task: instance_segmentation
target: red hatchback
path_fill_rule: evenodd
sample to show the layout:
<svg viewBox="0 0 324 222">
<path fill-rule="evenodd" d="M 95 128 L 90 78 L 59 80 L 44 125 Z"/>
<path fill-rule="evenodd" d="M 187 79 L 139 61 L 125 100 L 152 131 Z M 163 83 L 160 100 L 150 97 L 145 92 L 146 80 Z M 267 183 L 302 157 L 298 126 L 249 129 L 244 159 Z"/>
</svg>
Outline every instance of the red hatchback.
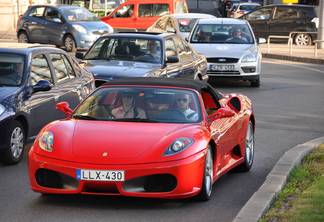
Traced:
<svg viewBox="0 0 324 222">
<path fill-rule="evenodd" d="M 66 113 L 67 119 L 50 123 L 40 131 L 29 153 L 29 174 L 31 187 L 34 191 L 42 193 L 65 194 L 89 194 L 168 198 L 183 198 L 198 195 L 203 200 L 208 200 L 211 196 L 213 183 L 223 174 L 234 168 L 247 171 L 252 167 L 254 152 L 254 137 L 255 121 L 251 101 L 245 96 L 237 94 L 223 95 L 216 91 L 209 85 L 204 82 L 175 79 L 141 78 L 112 81 L 99 88 L 86 99 L 73 111 L 68 107 L 67 103 L 58 103 L 57 108 Z"/>
</svg>

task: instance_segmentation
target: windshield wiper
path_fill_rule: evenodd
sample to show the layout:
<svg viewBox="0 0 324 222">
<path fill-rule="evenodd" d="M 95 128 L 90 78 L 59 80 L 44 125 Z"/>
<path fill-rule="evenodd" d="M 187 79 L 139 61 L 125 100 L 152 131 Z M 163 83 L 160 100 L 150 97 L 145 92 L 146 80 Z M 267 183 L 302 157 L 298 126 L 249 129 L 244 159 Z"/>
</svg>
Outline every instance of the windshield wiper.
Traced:
<svg viewBox="0 0 324 222">
<path fill-rule="evenodd" d="M 157 123 L 160 121 L 154 120 L 153 120 L 145 118 L 120 118 L 116 119 L 112 119 L 112 121 L 116 121 L 127 122 L 146 122 L 153 123 Z"/>
<path fill-rule="evenodd" d="M 98 119 L 92 116 L 84 115 L 80 115 L 76 114 L 78 115 L 73 115 L 73 118 L 77 119 L 88 120 L 98 120 Z"/>
</svg>

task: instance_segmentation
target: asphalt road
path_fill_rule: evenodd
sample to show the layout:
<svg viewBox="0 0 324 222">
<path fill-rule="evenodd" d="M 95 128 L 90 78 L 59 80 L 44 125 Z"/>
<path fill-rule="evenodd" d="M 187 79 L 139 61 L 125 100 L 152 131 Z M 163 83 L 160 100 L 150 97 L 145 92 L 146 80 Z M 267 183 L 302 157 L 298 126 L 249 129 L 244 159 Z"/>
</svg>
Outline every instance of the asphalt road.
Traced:
<svg viewBox="0 0 324 222">
<path fill-rule="evenodd" d="M 55 221 L 142 221 L 175 221 L 179 222 L 202 221 L 231 221 L 249 198 L 260 186 L 275 163 L 286 150 L 296 145 L 317 137 L 324 136 L 324 66 L 295 63 L 272 60 L 264 60 L 263 65 L 261 88 L 250 88 L 246 82 L 221 81 L 214 86 L 223 92 L 238 92 L 243 93 L 250 97 L 254 102 L 256 117 L 256 153 L 253 169 L 248 173 L 229 173 L 216 182 L 212 199 L 208 202 L 198 202 L 194 200 L 165 200 L 99 196 L 51 196 L 45 197 L 31 191 L 29 187 L 26 158 L 17 166 L 6 166 L 0 165 L 0 221 L 46 221 L 50 222 Z"/>
</svg>

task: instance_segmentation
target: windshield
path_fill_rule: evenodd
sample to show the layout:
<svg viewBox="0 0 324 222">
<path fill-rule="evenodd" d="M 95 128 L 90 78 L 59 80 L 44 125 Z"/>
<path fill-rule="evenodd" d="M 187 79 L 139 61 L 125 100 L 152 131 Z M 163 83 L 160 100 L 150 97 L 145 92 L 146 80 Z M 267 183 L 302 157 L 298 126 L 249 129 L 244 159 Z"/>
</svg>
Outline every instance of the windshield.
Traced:
<svg viewBox="0 0 324 222">
<path fill-rule="evenodd" d="M 152 39 L 135 38 L 123 37 L 112 37 L 110 38 L 103 38 L 96 42 L 94 46 L 90 49 L 89 53 L 85 57 L 86 60 L 121 60 L 151 63 L 162 64 L 162 52 L 161 41 Z"/>
<path fill-rule="evenodd" d="M 188 90 L 172 89 L 145 87 L 114 87 L 112 88 L 102 88 L 96 91 L 81 104 L 73 114 L 73 118 L 77 119 L 94 120 L 129 122 L 178 123 L 192 123 L 201 121 L 201 115 L 199 101 L 196 94 L 192 91 Z"/>
<path fill-rule="evenodd" d="M 105 9 L 105 7 L 106 5 L 108 9 L 114 9 L 120 5 L 120 4 L 124 2 L 123 0 L 93 0 L 91 6 L 93 10 L 101 10 Z M 106 2 L 108 3 L 105 3 Z"/>
<path fill-rule="evenodd" d="M 197 21 L 197 18 L 189 18 L 191 19 L 185 18 L 179 18 L 181 19 L 177 19 L 179 26 L 180 33 L 181 32 L 191 32 L 191 30 L 192 30 L 194 26 L 196 21 Z"/>
<path fill-rule="evenodd" d="M 253 44 L 254 42 L 253 36 L 247 24 L 200 24 L 196 26 L 191 38 L 191 43 L 209 43 L 230 44 Z"/>
<path fill-rule="evenodd" d="M 79 7 L 75 8 L 65 8 L 61 10 L 63 15 L 67 21 L 72 22 L 89 21 L 99 21 L 99 20 L 94 14 L 90 13 L 87 9 Z"/>
<path fill-rule="evenodd" d="M 21 83 L 23 75 L 24 65 L 24 57 L 20 55 L 16 55 L 7 53 L 0 53 L 0 86 L 19 86 Z"/>
</svg>

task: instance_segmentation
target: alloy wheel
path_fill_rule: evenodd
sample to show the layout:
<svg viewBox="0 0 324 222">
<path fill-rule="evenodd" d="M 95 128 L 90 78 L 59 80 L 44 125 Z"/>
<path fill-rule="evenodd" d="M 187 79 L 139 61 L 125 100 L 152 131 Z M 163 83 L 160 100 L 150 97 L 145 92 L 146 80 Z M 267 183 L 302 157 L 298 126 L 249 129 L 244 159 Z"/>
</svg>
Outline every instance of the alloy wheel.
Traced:
<svg viewBox="0 0 324 222">
<path fill-rule="evenodd" d="M 254 138 L 253 125 L 251 121 L 248 126 L 246 137 L 245 143 L 246 161 L 247 165 L 250 166 L 253 164 L 254 152 Z"/>
<path fill-rule="evenodd" d="M 10 147 L 12 155 L 15 159 L 19 159 L 22 154 L 24 146 L 24 134 L 23 130 L 19 127 L 16 127 L 12 132 L 10 142 Z"/>
<path fill-rule="evenodd" d="M 297 34 L 295 38 L 295 41 L 296 45 L 302 46 L 306 46 L 311 44 L 311 38 L 309 34 L 300 33 L 302 34 Z"/>
<path fill-rule="evenodd" d="M 207 153 L 205 169 L 205 183 L 204 185 L 207 192 L 208 196 L 210 196 L 212 191 L 213 177 L 213 164 L 212 153 L 210 149 L 209 149 Z"/>
</svg>

